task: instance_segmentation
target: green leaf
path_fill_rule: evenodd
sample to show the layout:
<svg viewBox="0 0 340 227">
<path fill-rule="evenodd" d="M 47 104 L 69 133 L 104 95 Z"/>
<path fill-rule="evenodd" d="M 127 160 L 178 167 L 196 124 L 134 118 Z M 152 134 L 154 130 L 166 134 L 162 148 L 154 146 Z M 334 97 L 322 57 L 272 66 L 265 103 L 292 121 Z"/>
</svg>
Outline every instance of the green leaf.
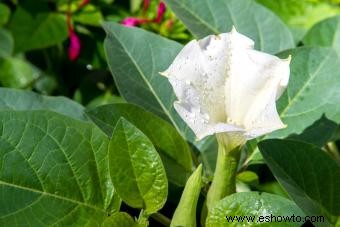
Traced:
<svg viewBox="0 0 340 227">
<path fill-rule="evenodd" d="M 0 88 L 0 111 L 7 110 L 48 110 L 60 113 L 76 119 L 83 120 L 83 121 L 87 120 L 84 114 L 84 107 L 70 99 L 64 97 L 46 96 L 40 95 L 36 93 L 30 91 L 26 91 L 6 88 Z"/>
<path fill-rule="evenodd" d="M 87 114 L 93 121 L 96 124 L 110 137 L 120 117 L 123 117 L 133 124 L 149 138 L 159 152 L 160 157 L 161 157 L 166 170 L 168 179 L 173 183 L 180 186 L 183 186 L 190 175 L 193 167 L 192 165 L 191 152 L 188 145 L 174 128 L 169 123 L 155 115 L 137 106 L 130 104 L 109 104 L 111 105 L 100 106 L 87 112 Z"/>
<path fill-rule="evenodd" d="M 299 227 L 303 223 L 293 222 L 292 218 L 290 222 L 286 221 L 276 222 L 272 218 L 273 222 L 270 222 L 271 216 L 291 217 L 292 215 L 296 216 L 300 216 L 303 221 L 304 214 L 292 201 L 280 196 L 266 193 L 250 192 L 241 192 L 226 197 L 217 203 L 215 207 L 210 211 L 207 218 L 206 227 L 242 226 L 258 226 L 256 225 L 265 226 L 295 226 Z M 236 218 L 244 218 L 244 220 L 236 220 Z M 235 219 L 233 222 L 232 219 L 235 215 Z"/>
<path fill-rule="evenodd" d="M 331 47 L 335 49 L 340 56 L 340 16 L 336 16 L 324 20 L 314 25 L 308 32 L 304 38 L 303 41 L 304 44 L 310 46 L 314 46 Z"/>
<path fill-rule="evenodd" d="M 237 180 L 242 181 L 244 183 L 255 186 L 256 184 L 257 186 L 259 182 L 259 178 L 258 176 L 255 172 L 249 171 L 244 171 L 240 173 L 237 176 Z"/>
<path fill-rule="evenodd" d="M 287 88 L 285 92 L 279 100 L 277 104 L 277 108 L 281 118 L 288 127 L 277 131 L 269 135 L 270 138 L 277 137 L 283 138 L 291 134 L 299 134 L 309 126 L 319 119 L 324 115 L 330 120 L 340 124 L 340 95 L 339 91 L 340 83 L 340 72 L 338 68 L 340 64 L 340 58 L 335 51 L 329 48 L 318 48 L 302 47 L 280 54 L 280 57 L 285 57 L 290 54 L 292 55 L 290 80 Z"/>
<path fill-rule="evenodd" d="M 294 37 L 297 42 L 301 41 L 301 40 L 309 28 L 313 26 L 316 23 L 324 19 L 329 17 L 334 16 L 340 13 L 340 7 L 335 7 L 326 0 L 316 1 L 307 1 L 285 0 L 278 0 L 274 1 L 270 0 L 255 0 L 259 3 L 267 7 L 283 20 L 291 29 L 293 33 Z"/>
<path fill-rule="evenodd" d="M 21 52 L 48 47 L 62 42 L 66 39 L 68 34 L 66 22 L 65 15 L 53 13 L 45 12 L 41 12 L 36 14 L 32 13 L 26 9 L 19 6 L 15 12 L 12 19 L 9 27 L 13 34 L 15 41 L 15 52 Z"/>
<path fill-rule="evenodd" d="M 326 117 L 322 116 L 323 117 L 316 121 L 312 125 L 306 128 L 301 134 L 297 135 L 298 134 L 293 134 L 288 137 L 289 139 L 300 140 L 308 143 L 313 144 L 319 147 L 323 147 L 328 141 L 330 141 L 333 136 L 336 132 L 338 125 L 334 122 L 327 119 Z"/>
<path fill-rule="evenodd" d="M 211 136 L 210 139 L 208 139 L 202 144 L 203 145 L 197 148 L 201 151 L 199 155 L 199 158 L 203 164 L 204 169 L 207 176 L 211 176 L 211 178 L 214 174 L 215 169 L 216 165 L 217 156 L 218 146 L 217 141 L 215 136 Z"/>
<path fill-rule="evenodd" d="M 143 0 L 130 0 L 130 11 L 133 13 L 137 12 L 141 7 Z"/>
<path fill-rule="evenodd" d="M 340 184 L 340 167 L 321 149 L 309 144 L 297 141 L 272 139 L 263 141 L 259 143 L 259 147 L 266 162 L 276 178 L 285 189 L 292 199 L 309 215 L 325 215 L 329 214 L 338 216 L 340 213 L 340 196 L 339 192 Z"/>
<path fill-rule="evenodd" d="M 213 34 L 217 34 L 231 31 L 232 26 L 235 26 L 239 32 L 251 38 L 255 41 L 255 48 L 270 53 L 275 53 L 294 47 L 294 42 L 291 34 L 289 30 L 279 18 L 273 13 L 262 6 L 251 0 L 216 0 L 212 1 L 200 0 L 183 0 L 179 1 L 173 0 L 165 0 L 165 1 L 193 34 L 200 38 Z"/>
<path fill-rule="evenodd" d="M 30 63 L 29 62 L 19 58 L 11 57 L 9 57 L 4 59 L 0 59 L 0 84 L 5 87 L 18 88 L 28 88 L 40 75 L 40 70 Z"/>
<path fill-rule="evenodd" d="M 137 104 L 171 122 L 180 133 L 193 141 L 194 137 L 192 132 L 178 115 L 173 107 L 173 103 L 176 99 L 175 95 L 167 79 L 159 75 L 159 71 L 164 71 L 170 64 L 183 46 L 173 41 L 161 37 L 157 35 L 138 28 L 130 28 L 114 23 L 105 23 L 103 28 L 107 31 L 107 36 L 105 40 L 104 45 L 109 67 L 117 85 L 120 93 L 128 102 Z"/>
<path fill-rule="evenodd" d="M 12 36 L 10 32 L 4 29 L 0 28 L 0 58 L 7 57 L 11 56 L 13 51 L 14 41 Z"/>
<path fill-rule="evenodd" d="M 105 227 L 132 227 L 136 224 L 133 219 L 128 213 L 122 212 L 119 212 L 115 213 L 110 217 L 106 220 L 105 221 L 102 226 Z"/>
<path fill-rule="evenodd" d="M 74 14 L 72 18 L 75 21 L 86 25 L 99 26 L 100 26 L 103 20 L 103 16 L 101 12 L 98 8 L 91 4 L 87 4 L 86 6 L 82 8 L 80 12 Z"/>
<path fill-rule="evenodd" d="M 98 226 L 106 219 L 108 214 L 115 212 L 119 209 L 120 201 L 116 195 L 109 174 L 108 158 L 109 138 L 92 124 L 83 122 L 49 111 L 0 111 L 0 118 L 0 193 L 1 202 L 0 213 L 0 226 L 9 226 Z"/>
<path fill-rule="evenodd" d="M 263 192 L 267 192 L 273 194 L 279 195 L 283 197 L 289 198 L 289 195 L 287 193 L 277 181 L 273 181 L 271 182 L 266 182 L 263 184 L 257 185 L 256 188 L 259 191 Z"/>
<path fill-rule="evenodd" d="M 308 143 L 313 144 L 319 147 L 323 147 L 325 145 L 331 140 L 335 140 L 334 137 L 337 133 L 338 125 L 334 122 L 328 119 L 323 115 L 320 119 L 316 121 L 311 125 L 304 129 L 302 133 L 299 134 L 295 133 L 288 135 L 286 138 L 290 139 L 303 141 Z M 263 158 L 258 148 L 256 147 L 248 158 L 245 162 L 249 165 L 265 163 L 264 162 Z M 272 136 L 270 134 L 267 138 Z M 281 132 L 275 132 L 279 134 Z M 286 135 L 282 132 L 285 137 Z"/>
<path fill-rule="evenodd" d="M 8 22 L 10 15 L 11 12 L 9 7 L 6 4 L 0 3 L 0 26 L 4 25 Z"/>
<path fill-rule="evenodd" d="M 154 213 L 163 207 L 167 198 L 168 188 L 168 184 L 165 171 L 160 158 L 150 140 L 138 129 L 126 120 L 122 118 L 117 124 L 114 130 L 110 144 L 109 162 L 111 178 L 119 196 L 120 196 L 125 203 L 134 208 L 138 208 L 145 209 L 148 214 Z"/>
</svg>

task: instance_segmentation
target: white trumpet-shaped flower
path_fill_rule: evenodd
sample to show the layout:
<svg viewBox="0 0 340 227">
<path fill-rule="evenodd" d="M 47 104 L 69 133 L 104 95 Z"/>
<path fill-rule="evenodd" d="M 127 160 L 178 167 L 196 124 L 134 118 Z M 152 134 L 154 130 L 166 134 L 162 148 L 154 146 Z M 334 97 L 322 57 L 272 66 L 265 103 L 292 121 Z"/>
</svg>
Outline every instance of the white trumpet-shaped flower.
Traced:
<svg viewBox="0 0 340 227">
<path fill-rule="evenodd" d="M 286 59 L 280 59 L 275 56 L 254 50 L 254 41 L 239 33 L 233 28 L 231 32 L 217 35 L 211 35 L 197 41 L 193 40 L 184 47 L 167 70 L 161 74 L 168 78 L 178 99 L 174 104 L 175 109 L 193 131 L 199 140 L 213 134 L 225 132 L 240 141 L 245 141 L 279 129 L 285 127 L 277 112 L 275 102 L 283 92 L 288 83 L 290 70 L 289 69 L 290 57 Z"/>
</svg>

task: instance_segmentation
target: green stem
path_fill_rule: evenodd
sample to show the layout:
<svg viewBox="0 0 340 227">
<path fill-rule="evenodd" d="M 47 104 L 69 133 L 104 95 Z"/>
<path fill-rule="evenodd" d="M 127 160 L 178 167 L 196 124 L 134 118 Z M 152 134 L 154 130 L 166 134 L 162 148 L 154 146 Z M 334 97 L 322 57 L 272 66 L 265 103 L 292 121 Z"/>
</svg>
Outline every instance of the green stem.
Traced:
<svg viewBox="0 0 340 227">
<path fill-rule="evenodd" d="M 218 137 L 219 146 L 218 150 L 218 154 L 214 176 L 213 180 L 207 195 L 207 207 L 209 212 L 213 208 L 216 203 L 226 196 L 232 194 L 236 192 L 236 176 L 240 155 L 240 151 L 239 147 L 235 147 L 230 144 L 227 144 L 227 141 L 220 137 Z"/>
<path fill-rule="evenodd" d="M 150 215 L 151 218 L 155 220 L 159 223 L 163 225 L 164 226 L 170 226 L 171 220 L 167 217 L 160 213 L 154 213 Z"/>
<path fill-rule="evenodd" d="M 141 227 L 147 227 L 148 225 L 148 216 L 145 212 L 144 210 L 141 210 L 137 221 L 138 225 L 136 226 Z"/>
<path fill-rule="evenodd" d="M 196 227 L 196 210 L 197 204 L 200 194 L 202 183 L 202 165 L 200 165 L 189 178 L 187 181 L 184 189 L 179 203 L 173 215 L 170 227 L 184 226 L 187 227 Z"/>
</svg>

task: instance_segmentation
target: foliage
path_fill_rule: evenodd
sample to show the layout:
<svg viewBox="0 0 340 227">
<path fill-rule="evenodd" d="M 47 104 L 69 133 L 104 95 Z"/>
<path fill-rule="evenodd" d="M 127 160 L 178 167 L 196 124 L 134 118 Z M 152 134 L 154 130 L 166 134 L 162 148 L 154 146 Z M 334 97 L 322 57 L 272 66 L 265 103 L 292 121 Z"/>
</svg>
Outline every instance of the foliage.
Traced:
<svg viewBox="0 0 340 227">
<path fill-rule="evenodd" d="M 337 148 L 339 144 L 340 102 L 340 38 L 339 0 L 274 1 L 266 0 L 180 0 L 165 0 L 165 9 L 163 2 L 135 0 L 126 1 L 118 0 L 8 0 L 0 2 L 0 114 L 0 226 L 170 226 L 172 214 L 176 213 L 172 226 L 182 223 L 204 223 L 208 226 L 231 226 L 225 215 L 275 215 L 324 216 L 325 222 L 314 222 L 319 226 L 335 225 L 340 215 L 340 154 Z M 208 213 L 204 203 L 213 175 L 217 153 L 217 143 L 213 136 L 197 142 L 192 131 L 179 116 L 172 105 L 176 97 L 167 79 L 158 74 L 167 68 L 181 49 L 191 39 L 230 31 L 232 26 L 255 41 L 256 49 L 285 58 L 292 55 L 290 80 L 286 91 L 277 102 L 277 109 L 287 128 L 248 142 L 241 152 L 236 184 L 237 192 L 224 198 Z M 261 223 L 268 226 L 282 226 L 282 223 Z M 129 27 L 125 23 L 127 18 L 136 23 Z M 303 223 L 288 223 L 293 227 Z"/>
<path fill-rule="evenodd" d="M 316 23 L 327 18 L 340 14 L 340 8 L 338 0 L 303 0 L 299 1 L 291 0 L 280 0 L 276 1 L 266 0 L 255 0 L 262 4 L 270 9 L 276 13 L 292 30 L 294 37 L 296 41 L 300 41 L 305 33 Z"/>
</svg>

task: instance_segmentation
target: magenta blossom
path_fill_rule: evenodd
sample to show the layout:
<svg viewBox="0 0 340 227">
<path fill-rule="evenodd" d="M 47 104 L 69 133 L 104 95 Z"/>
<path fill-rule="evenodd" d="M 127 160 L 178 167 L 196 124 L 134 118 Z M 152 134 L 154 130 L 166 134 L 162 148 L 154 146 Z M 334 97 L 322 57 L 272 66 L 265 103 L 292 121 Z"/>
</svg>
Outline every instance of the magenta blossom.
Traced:
<svg viewBox="0 0 340 227">
<path fill-rule="evenodd" d="M 132 17 L 128 17 L 126 18 L 120 23 L 128 27 L 132 27 L 137 26 L 144 23 L 148 22 L 148 20 L 147 19 L 139 18 Z"/>
<path fill-rule="evenodd" d="M 160 23 L 162 21 L 164 14 L 166 10 L 166 7 L 164 2 L 160 2 L 158 6 L 157 17 L 155 18 L 155 22 L 158 23 Z"/>
<path fill-rule="evenodd" d="M 158 6 L 157 15 L 157 17 L 153 19 L 140 18 L 132 17 L 127 17 L 120 23 L 128 27 L 133 27 L 146 23 L 150 23 L 154 22 L 159 23 L 161 22 L 164 16 L 165 10 L 166 12 L 166 7 L 164 2 L 160 2 Z M 151 0 L 145 0 L 144 3 L 144 10 L 146 10 L 148 8 L 150 1 Z"/>
<path fill-rule="evenodd" d="M 68 49 L 68 56 L 71 61 L 76 61 L 79 56 L 81 48 L 81 43 L 79 38 L 76 33 L 75 33 L 73 29 L 70 29 L 69 32 L 69 37 L 70 41 Z"/>
</svg>

